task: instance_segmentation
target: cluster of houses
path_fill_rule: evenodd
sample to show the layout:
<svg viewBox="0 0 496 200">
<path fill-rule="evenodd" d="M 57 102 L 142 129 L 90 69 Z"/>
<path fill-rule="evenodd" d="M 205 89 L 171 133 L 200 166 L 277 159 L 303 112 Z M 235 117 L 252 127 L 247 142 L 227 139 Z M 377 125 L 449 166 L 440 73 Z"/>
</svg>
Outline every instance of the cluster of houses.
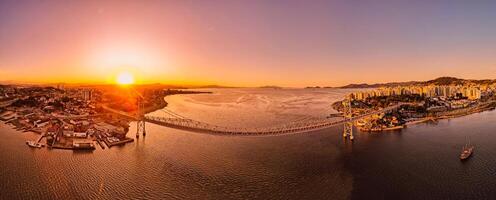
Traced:
<svg viewBox="0 0 496 200">
<path fill-rule="evenodd" d="M 0 119 L 10 124 L 14 125 L 17 130 L 37 132 L 44 136 L 49 147 L 68 149 L 95 149 L 94 143 L 104 143 L 108 146 L 125 141 L 132 141 L 126 135 L 129 124 L 108 116 L 97 108 L 97 100 L 100 96 L 98 91 L 83 88 L 69 90 L 51 87 L 27 87 L 11 86 L 9 87 L 0 87 Z"/>
</svg>

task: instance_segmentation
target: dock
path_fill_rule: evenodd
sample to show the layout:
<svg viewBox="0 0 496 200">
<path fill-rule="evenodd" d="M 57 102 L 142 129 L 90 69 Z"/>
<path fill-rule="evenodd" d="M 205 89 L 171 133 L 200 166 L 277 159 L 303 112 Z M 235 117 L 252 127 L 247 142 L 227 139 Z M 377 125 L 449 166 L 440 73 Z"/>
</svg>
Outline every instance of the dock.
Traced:
<svg viewBox="0 0 496 200">
<path fill-rule="evenodd" d="M 96 142 L 97 142 L 102 149 L 105 149 L 105 145 L 101 140 L 97 138 Z"/>
<path fill-rule="evenodd" d="M 125 144 L 130 142 L 134 142 L 134 139 L 130 138 L 126 138 L 118 142 L 110 142 L 106 140 L 104 140 L 105 143 L 109 148 L 113 146 Z"/>
<path fill-rule="evenodd" d="M 40 143 L 41 141 L 45 136 L 45 134 L 41 134 L 43 135 L 40 135 L 38 139 L 37 138 L 36 143 Z"/>
</svg>

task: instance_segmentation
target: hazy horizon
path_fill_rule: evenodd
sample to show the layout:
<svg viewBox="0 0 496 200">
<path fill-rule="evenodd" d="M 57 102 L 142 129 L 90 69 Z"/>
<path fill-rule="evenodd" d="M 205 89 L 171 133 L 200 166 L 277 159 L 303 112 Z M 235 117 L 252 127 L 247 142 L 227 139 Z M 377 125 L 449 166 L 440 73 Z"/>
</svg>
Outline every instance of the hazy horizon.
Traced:
<svg viewBox="0 0 496 200">
<path fill-rule="evenodd" d="M 224 88 L 248 88 L 271 87 L 294 88 L 317 87 L 332 87 L 337 88 L 352 85 L 366 84 L 370 85 L 379 84 L 398 83 L 417 82 L 422 82 L 434 80 L 440 78 L 454 78 L 466 80 L 496 80 L 496 79 L 485 78 L 479 79 L 469 79 L 461 77 L 442 76 L 434 78 L 425 80 L 405 80 L 401 81 L 381 82 L 375 82 L 371 83 L 363 82 L 350 83 L 342 85 L 333 86 L 325 85 L 317 85 L 295 86 L 287 86 L 264 84 L 266 85 L 244 86 L 232 85 L 210 84 L 180 84 L 155 82 L 145 83 L 137 83 L 134 85 L 150 85 L 159 84 L 167 86 L 176 87 L 188 87 L 192 88 L 197 87 L 208 87 L 208 86 Z M 16 85 L 16 84 L 23 85 L 23 84 L 28 85 L 55 85 L 59 84 L 74 85 L 86 85 L 90 86 L 97 85 L 116 85 L 116 83 L 102 82 L 86 82 L 88 83 L 80 82 L 81 83 L 75 82 L 72 83 L 68 82 L 27 82 L 8 80 L 0 80 L 0 85 L 7 85 L 11 84 Z"/>
</svg>

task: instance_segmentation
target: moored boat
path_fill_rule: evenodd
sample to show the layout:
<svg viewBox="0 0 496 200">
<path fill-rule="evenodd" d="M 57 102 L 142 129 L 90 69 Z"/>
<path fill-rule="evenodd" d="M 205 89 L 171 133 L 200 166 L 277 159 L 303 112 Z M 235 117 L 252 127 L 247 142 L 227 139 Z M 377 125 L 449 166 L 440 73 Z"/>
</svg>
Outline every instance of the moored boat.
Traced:
<svg viewBox="0 0 496 200">
<path fill-rule="evenodd" d="M 40 148 L 44 146 L 43 144 L 37 143 L 33 141 L 26 141 L 26 143 L 29 147 L 36 148 Z"/>
</svg>

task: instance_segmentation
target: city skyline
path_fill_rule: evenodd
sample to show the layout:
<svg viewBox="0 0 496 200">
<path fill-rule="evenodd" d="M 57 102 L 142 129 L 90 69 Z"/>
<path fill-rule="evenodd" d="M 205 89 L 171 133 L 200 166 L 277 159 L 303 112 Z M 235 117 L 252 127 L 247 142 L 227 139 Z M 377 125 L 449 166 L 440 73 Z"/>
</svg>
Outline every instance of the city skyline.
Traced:
<svg viewBox="0 0 496 200">
<path fill-rule="evenodd" d="M 104 2 L 90 1 L 65 2 L 61 1 L 31 1 L 19 2 L 2 1 L 0 12 L 0 81 L 10 81 L 34 83 L 113 83 L 119 74 L 125 72 L 133 74 L 137 83 L 158 83 L 178 85 L 219 85 L 249 87 L 275 85 L 287 87 L 324 86 L 341 86 L 352 83 L 378 83 L 421 80 L 428 80 L 443 76 L 450 76 L 468 79 L 495 79 L 496 69 L 492 53 L 496 51 L 496 30 L 495 13 L 496 3 L 490 2 L 465 3 L 461 2 L 413 3 L 395 2 L 385 3 L 362 2 L 358 4 L 342 1 L 317 1 L 310 3 L 299 1 L 202 2 L 198 1 L 157 2 L 109 1 Z"/>
</svg>

